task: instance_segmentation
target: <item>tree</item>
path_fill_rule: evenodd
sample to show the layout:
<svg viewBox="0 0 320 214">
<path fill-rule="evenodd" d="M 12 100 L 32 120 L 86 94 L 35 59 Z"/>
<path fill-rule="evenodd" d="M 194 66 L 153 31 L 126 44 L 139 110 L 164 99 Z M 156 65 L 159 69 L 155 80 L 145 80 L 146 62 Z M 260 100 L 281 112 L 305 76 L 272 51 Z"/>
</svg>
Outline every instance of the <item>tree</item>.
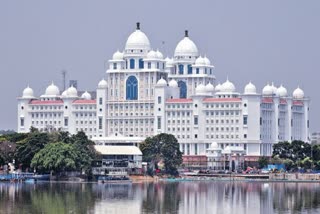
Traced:
<svg viewBox="0 0 320 214">
<path fill-rule="evenodd" d="M 177 140 L 173 135 L 169 134 L 162 133 L 157 135 L 153 137 L 148 137 L 144 142 L 140 144 L 140 148 L 143 154 L 143 160 L 146 161 L 154 163 L 152 164 L 156 164 L 161 160 L 163 160 L 165 167 L 166 172 L 173 175 L 177 174 L 177 167 L 181 166 L 182 160 L 182 154 L 180 150 L 179 149 L 179 144 Z"/>
<path fill-rule="evenodd" d="M 30 133 L 28 137 L 22 141 L 17 143 L 17 147 L 15 157 L 16 155 L 17 162 L 22 164 L 22 166 L 26 168 L 30 167 L 31 161 L 35 154 L 45 147 L 45 145 L 49 143 L 49 137 L 47 133 L 33 132 L 34 133 Z"/>
<path fill-rule="evenodd" d="M 274 164 L 282 164 L 283 162 L 283 160 L 277 155 L 275 156 L 271 159 L 271 163 Z"/>
<path fill-rule="evenodd" d="M 268 157 L 262 156 L 263 157 L 259 157 L 258 162 L 260 170 L 261 169 L 268 165 L 269 161 Z"/>
<path fill-rule="evenodd" d="M 72 145 L 63 143 L 64 142 L 59 142 L 55 143 L 51 143 L 47 145 L 41 150 L 37 153 L 35 155 L 32 159 L 31 164 L 31 166 L 36 168 L 40 170 L 41 171 L 50 171 L 59 172 L 75 170 L 76 168 L 77 153 Z"/>
<path fill-rule="evenodd" d="M 273 153 L 272 157 L 278 156 L 280 158 L 284 159 L 288 158 L 292 158 L 292 153 L 291 144 L 289 142 L 285 141 L 286 142 L 280 142 L 276 144 L 273 145 Z"/>
<path fill-rule="evenodd" d="M 294 163 L 291 159 L 285 159 L 283 162 L 283 163 L 285 166 L 286 170 L 290 170 L 296 167 L 295 161 Z"/>
<path fill-rule="evenodd" d="M 70 140 L 66 141 L 71 143 L 75 149 L 75 151 L 77 154 L 77 159 L 76 161 L 78 170 L 79 169 L 88 171 L 91 167 L 92 161 L 97 158 L 97 154 L 95 148 L 94 150 L 94 145 L 95 145 L 93 141 L 89 140 L 85 133 L 82 130 L 75 135 L 72 136 Z"/>
<path fill-rule="evenodd" d="M 312 161 L 309 157 L 305 157 L 307 158 L 304 158 L 301 162 L 302 167 L 305 169 L 310 169 L 312 165 Z"/>
<path fill-rule="evenodd" d="M 5 163 L 5 158 L 4 158 L 2 153 L 0 153 L 0 166 L 3 166 Z"/>
</svg>

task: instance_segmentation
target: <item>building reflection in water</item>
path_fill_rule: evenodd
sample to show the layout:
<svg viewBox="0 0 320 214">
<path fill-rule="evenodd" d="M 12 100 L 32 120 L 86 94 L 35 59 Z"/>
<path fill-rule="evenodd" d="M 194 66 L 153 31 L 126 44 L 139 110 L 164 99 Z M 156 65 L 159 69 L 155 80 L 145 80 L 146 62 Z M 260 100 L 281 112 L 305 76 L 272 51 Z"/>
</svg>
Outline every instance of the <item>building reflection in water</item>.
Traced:
<svg viewBox="0 0 320 214">
<path fill-rule="evenodd" d="M 316 183 L 288 183 L 280 182 L 276 183 L 256 182 L 210 182 L 197 181 L 193 182 L 169 182 L 147 183 L 123 184 L 73 184 L 67 183 L 21 184 L 0 183 L 0 213 L 18 213 L 22 210 L 26 213 L 127 213 L 131 214 L 140 213 L 218 213 L 230 214 L 234 213 L 238 214 L 247 213 L 320 213 L 320 184 Z"/>
</svg>

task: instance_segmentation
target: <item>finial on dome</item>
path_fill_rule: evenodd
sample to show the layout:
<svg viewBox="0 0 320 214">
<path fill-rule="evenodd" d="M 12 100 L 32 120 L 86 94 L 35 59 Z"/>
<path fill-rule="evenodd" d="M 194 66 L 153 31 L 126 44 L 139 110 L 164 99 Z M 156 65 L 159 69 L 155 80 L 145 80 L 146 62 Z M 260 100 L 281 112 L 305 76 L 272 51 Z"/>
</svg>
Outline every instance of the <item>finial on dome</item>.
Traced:
<svg viewBox="0 0 320 214">
<path fill-rule="evenodd" d="M 188 37 L 188 30 L 185 30 L 185 37 Z"/>
<path fill-rule="evenodd" d="M 137 22 L 136 25 L 136 30 L 140 30 L 140 22 Z"/>
</svg>

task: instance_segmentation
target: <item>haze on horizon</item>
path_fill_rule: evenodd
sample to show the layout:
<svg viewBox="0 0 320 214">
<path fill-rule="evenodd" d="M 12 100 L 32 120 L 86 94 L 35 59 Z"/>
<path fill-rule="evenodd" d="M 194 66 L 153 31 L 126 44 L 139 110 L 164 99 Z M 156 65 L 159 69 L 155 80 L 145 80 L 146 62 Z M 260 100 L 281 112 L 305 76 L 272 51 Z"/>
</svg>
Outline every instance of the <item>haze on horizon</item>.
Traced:
<svg viewBox="0 0 320 214">
<path fill-rule="evenodd" d="M 105 76 L 105 62 L 110 59 L 115 51 L 123 49 L 127 38 L 134 29 L 137 21 L 141 22 L 141 28 L 149 38 L 153 49 L 159 49 L 166 56 L 172 57 L 176 45 L 184 35 L 184 30 L 188 28 L 190 37 L 196 44 L 201 53 L 205 53 L 215 67 L 216 82 L 224 82 L 227 77 L 235 84 L 237 91 L 242 92 L 245 85 L 251 80 L 260 92 L 267 83 L 275 82 L 277 88 L 281 83 L 287 88 L 290 95 L 298 84 L 311 99 L 310 116 L 310 131 L 319 131 L 320 101 L 317 88 L 320 53 L 320 30 L 319 26 L 320 14 L 320 1 L 314 0 L 305 1 L 293 0 L 282 0 L 256 1 L 252 0 L 232 1 L 203 0 L 199 1 L 150 1 L 146 0 L 134 1 L 107 1 L 99 0 L 93 1 L 75 0 L 65 1 L 61 0 L 51 1 L 32 0 L 28 1 L 0 1 L 0 71 L 1 77 L 0 90 L 3 96 L 0 107 L 0 129 L 17 129 L 17 97 L 21 96 L 23 89 L 28 85 L 33 88 L 37 96 L 43 94 L 47 86 L 53 81 L 62 89 L 62 69 L 67 71 L 67 80 L 76 79 L 80 90 L 95 90 L 99 80 Z"/>
</svg>

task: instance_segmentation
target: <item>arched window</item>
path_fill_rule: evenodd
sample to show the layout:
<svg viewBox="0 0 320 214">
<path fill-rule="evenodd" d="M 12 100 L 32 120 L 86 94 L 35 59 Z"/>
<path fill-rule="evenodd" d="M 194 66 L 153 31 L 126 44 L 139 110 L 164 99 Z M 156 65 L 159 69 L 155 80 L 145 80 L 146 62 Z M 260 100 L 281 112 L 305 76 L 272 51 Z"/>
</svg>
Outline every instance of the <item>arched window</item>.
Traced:
<svg viewBox="0 0 320 214">
<path fill-rule="evenodd" d="M 135 60 L 134 59 L 130 59 L 130 69 L 134 69 L 135 67 Z"/>
<path fill-rule="evenodd" d="M 189 63 L 188 68 L 188 74 L 192 74 L 192 67 Z"/>
<path fill-rule="evenodd" d="M 138 98 L 138 83 L 137 78 L 133 76 L 129 76 L 126 82 L 126 99 L 129 100 L 137 100 Z"/>
<path fill-rule="evenodd" d="M 187 96 L 187 86 L 185 82 L 183 81 L 178 81 L 178 86 L 180 89 L 180 98 L 186 98 Z"/>
<path fill-rule="evenodd" d="M 139 69 L 143 69 L 144 68 L 144 64 L 143 59 L 139 59 Z"/>
<path fill-rule="evenodd" d="M 179 70 L 179 74 L 183 74 L 183 69 L 184 71 L 183 66 L 182 64 L 181 64 L 178 65 Z"/>
</svg>

